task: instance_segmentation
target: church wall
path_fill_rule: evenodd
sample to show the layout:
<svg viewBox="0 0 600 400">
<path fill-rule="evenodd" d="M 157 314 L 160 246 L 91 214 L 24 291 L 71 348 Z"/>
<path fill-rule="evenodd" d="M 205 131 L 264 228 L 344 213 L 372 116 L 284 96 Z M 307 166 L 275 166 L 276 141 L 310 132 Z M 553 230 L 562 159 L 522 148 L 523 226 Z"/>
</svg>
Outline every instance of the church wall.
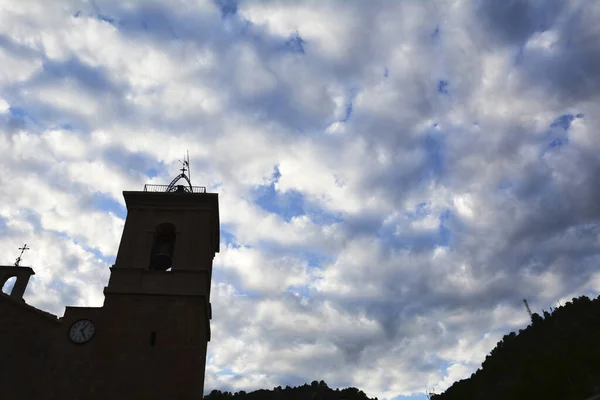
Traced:
<svg viewBox="0 0 600 400">
<path fill-rule="evenodd" d="M 58 320 L 34 308 L 2 294 L 0 298 L 0 387 L 4 399 L 17 399 L 34 398 L 34 390 L 39 387 L 46 387 L 50 384 L 46 366 L 53 357 L 56 338 L 60 331 L 61 326 Z"/>
<path fill-rule="evenodd" d="M 18 304 L 12 299 L 0 298 L 0 384 L 4 400 L 31 398 L 44 399 L 62 398 L 77 399 L 99 399 L 114 398 L 115 393 L 120 393 L 125 398 L 164 399 L 201 399 L 207 346 L 205 301 L 203 297 L 126 295 L 114 295 L 107 296 L 107 302 L 103 308 L 68 307 L 62 320 L 52 320 Z M 87 344 L 73 344 L 67 336 L 71 323 L 81 318 L 91 319 L 96 324 L 96 334 Z"/>
</svg>

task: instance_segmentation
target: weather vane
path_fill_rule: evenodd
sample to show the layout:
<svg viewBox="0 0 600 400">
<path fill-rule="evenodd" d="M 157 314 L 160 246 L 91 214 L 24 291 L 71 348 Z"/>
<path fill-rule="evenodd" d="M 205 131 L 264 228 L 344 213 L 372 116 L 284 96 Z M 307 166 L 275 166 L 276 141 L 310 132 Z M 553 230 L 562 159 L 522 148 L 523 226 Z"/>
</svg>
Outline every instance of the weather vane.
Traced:
<svg viewBox="0 0 600 400">
<path fill-rule="evenodd" d="M 189 159 L 189 152 L 184 156 L 184 161 L 178 160 L 182 165 L 182 168 L 180 169 L 181 173 L 171 181 L 166 190 L 168 192 L 181 191 L 193 193 L 193 189 L 190 178 L 191 176 L 190 166 Z M 175 185 L 180 179 L 184 179 L 187 183 L 187 187 L 180 185 Z M 185 174 L 187 170 L 187 175 Z"/>
<path fill-rule="evenodd" d="M 189 151 L 187 151 L 187 155 L 185 156 L 183 161 L 179 160 L 178 160 L 181 164 L 182 162 L 182 168 L 179 170 L 182 171 L 182 175 L 185 175 L 186 170 L 188 173 L 187 175 L 191 182 L 191 174 L 189 162 Z"/>
<path fill-rule="evenodd" d="M 21 251 L 14 264 L 15 267 L 19 267 L 20 266 L 21 258 L 25 250 L 29 250 L 31 248 L 27 247 L 27 244 L 24 244 L 24 246 L 18 249 L 21 250 Z"/>
</svg>

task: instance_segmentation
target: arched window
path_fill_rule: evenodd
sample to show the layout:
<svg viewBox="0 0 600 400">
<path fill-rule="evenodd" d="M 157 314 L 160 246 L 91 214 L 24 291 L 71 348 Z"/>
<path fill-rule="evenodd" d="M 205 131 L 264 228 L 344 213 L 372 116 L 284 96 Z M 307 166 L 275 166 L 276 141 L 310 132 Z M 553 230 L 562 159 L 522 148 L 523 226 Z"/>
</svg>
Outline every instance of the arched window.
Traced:
<svg viewBox="0 0 600 400">
<path fill-rule="evenodd" d="M 5 281 L 1 289 L 2 289 L 2 292 L 8 295 L 10 295 L 15 284 L 17 280 L 17 278 L 16 276 L 12 276 Z M 0 281 L 1 283 L 1 279 Z"/>
<path fill-rule="evenodd" d="M 158 225 L 154 233 L 154 240 L 151 257 L 150 266 L 150 270 L 158 270 L 165 271 L 171 268 L 174 254 L 176 234 L 175 225 L 168 223 L 165 223 Z"/>
</svg>

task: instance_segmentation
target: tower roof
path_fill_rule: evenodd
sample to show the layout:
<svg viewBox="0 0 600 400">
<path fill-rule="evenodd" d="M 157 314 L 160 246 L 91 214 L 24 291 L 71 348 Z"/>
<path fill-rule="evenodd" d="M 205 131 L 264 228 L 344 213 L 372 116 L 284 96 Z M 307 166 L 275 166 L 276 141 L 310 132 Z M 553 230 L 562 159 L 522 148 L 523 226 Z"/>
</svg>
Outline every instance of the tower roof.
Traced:
<svg viewBox="0 0 600 400">
<path fill-rule="evenodd" d="M 189 152 L 183 161 L 179 160 L 182 164 L 181 173 L 174 178 L 168 185 L 162 185 L 146 184 L 144 187 L 144 192 L 169 192 L 192 193 L 206 193 L 206 187 L 200 186 L 193 186 L 191 182 L 191 176 L 189 160 Z M 184 182 L 180 183 L 183 179 Z"/>
</svg>

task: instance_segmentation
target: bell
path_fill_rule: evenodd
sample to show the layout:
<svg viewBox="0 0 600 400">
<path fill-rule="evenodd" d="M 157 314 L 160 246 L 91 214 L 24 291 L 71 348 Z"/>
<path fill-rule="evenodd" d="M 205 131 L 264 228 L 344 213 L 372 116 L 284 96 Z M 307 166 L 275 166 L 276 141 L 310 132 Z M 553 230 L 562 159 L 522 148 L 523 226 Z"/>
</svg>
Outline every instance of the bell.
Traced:
<svg viewBox="0 0 600 400">
<path fill-rule="evenodd" d="M 166 270 L 171 267 L 172 261 L 172 246 L 168 243 L 164 242 L 160 244 L 160 245 L 158 250 L 153 258 L 153 269 L 160 270 Z"/>
</svg>

